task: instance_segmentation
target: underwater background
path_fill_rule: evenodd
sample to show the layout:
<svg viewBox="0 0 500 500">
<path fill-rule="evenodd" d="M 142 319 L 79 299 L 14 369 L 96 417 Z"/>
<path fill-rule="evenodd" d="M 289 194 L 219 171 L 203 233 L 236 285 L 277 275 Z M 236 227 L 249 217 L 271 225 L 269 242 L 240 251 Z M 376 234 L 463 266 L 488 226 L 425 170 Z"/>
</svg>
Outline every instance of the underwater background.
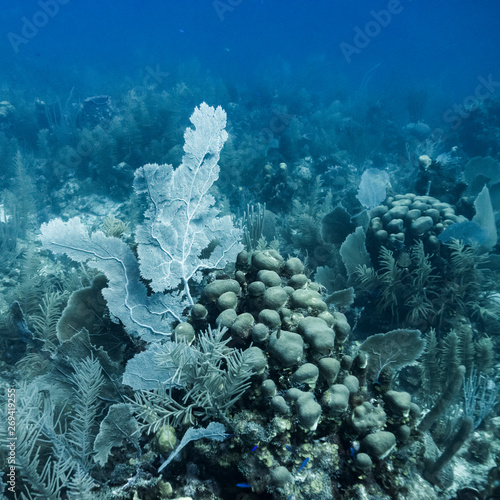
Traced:
<svg viewBox="0 0 500 500">
<path fill-rule="evenodd" d="M 498 237 L 500 226 L 500 6 L 495 2 L 296 0 L 154 0 L 144 1 L 12 0 L 2 7 L 0 39 L 0 445 L 0 496 L 19 499 L 317 499 L 500 499 L 500 263 Z"/>
</svg>

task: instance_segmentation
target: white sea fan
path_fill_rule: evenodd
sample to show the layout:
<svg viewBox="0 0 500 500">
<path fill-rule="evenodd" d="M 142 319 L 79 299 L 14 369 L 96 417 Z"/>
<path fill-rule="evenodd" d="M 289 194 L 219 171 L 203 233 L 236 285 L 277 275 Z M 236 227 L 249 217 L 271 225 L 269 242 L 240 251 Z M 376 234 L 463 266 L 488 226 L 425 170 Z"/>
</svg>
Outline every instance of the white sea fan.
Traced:
<svg viewBox="0 0 500 500">
<path fill-rule="evenodd" d="M 360 202 L 364 207 L 369 209 L 375 207 L 385 200 L 386 196 L 387 188 L 389 184 L 389 177 L 386 172 L 375 168 L 369 168 L 363 173 L 357 195 L 356 196 Z"/>
<path fill-rule="evenodd" d="M 208 192 L 219 175 L 218 159 L 227 135 L 225 130 L 226 114 L 220 107 L 215 109 L 202 102 L 190 118 L 196 129 L 188 128 L 185 133 L 184 155 L 182 163 L 175 171 L 171 165 L 148 164 L 137 170 L 134 185 L 136 192 L 148 196 L 149 208 L 145 214 L 145 221 L 137 230 L 136 240 L 138 244 L 139 262 L 127 244 L 122 239 L 106 236 L 101 230 L 90 234 L 77 216 L 66 223 L 57 218 L 41 226 L 41 239 L 43 247 L 57 254 L 63 253 L 77 262 L 85 262 L 107 275 L 109 285 L 102 291 L 114 321 L 120 320 L 131 335 L 138 335 L 147 341 L 157 340 L 163 336 L 170 336 L 170 327 L 165 318 L 181 322 L 184 309 L 193 303 L 189 287 L 190 280 L 196 281 L 199 277 L 198 271 L 219 269 L 234 260 L 243 247 L 241 243 L 242 230 L 234 226 L 230 216 L 219 217 L 219 212 L 215 207 L 215 200 Z M 151 287 L 156 293 L 150 295 L 140 276 L 150 281 Z"/>
<path fill-rule="evenodd" d="M 141 275 L 150 282 L 154 291 L 160 292 L 172 290 L 182 284 L 189 303 L 193 304 L 188 285 L 189 280 L 199 280 L 199 270 L 224 268 L 227 263 L 233 261 L 243 248 L 241 244 L 242 231 L 233 225 L 230 216 L 219 217 L 219 211 L 215 206 L 215 199 L 208 192 L 218 178 L 220 169 L 218 163 L 220 152 L 228 136 L 225 130 L 226 114 L 221 107 L 214 108 L 202 103 L 194 112 L 190 119 L 196 129 L 187 128 L 185 134 L 184 157 L 181 165 L 176 169 L 169 165 L 148 164 L 136 171 L 134 187 L 138 194 L 145 194 L 149 199 L 149 208 L 145 214 L 145 222 L 138 228 L 136 237 L 140 262 Z"/>
</svg>

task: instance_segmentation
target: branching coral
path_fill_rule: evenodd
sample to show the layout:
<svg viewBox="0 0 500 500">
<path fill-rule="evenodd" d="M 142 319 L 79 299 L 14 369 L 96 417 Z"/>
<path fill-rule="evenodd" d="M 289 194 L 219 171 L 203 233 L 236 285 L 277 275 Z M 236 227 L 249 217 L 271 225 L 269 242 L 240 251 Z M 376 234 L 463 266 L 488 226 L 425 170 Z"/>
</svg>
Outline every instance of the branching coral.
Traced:
<svg viewBox="0 0 500 500">
<path fill-rule="evenodd" d="M 499 309 L 494 301 L 494 279 L 486 277 L 492 272 L 488 270 L 488 256 L 477 249 L 458 240 L 452 240 L 443 251 L 445 255 L 450 255 L 448 260 L 426 252 L 423 241 L 419 240 L 406 251 L 399 251 L 396 258 L 396 252 L 384 246 L 380 248 L 377 267 L 362 265 L 356 268 L 356 290 L 374 302 L 379 312 L 390 311 L 389 324 L 405 326 L 416 326 L 424 328 L 434 327 L 440 332 L 449 330 L 452 326 L 457 314 L 469 320 L 496 321 L 500 318 Z"/>
<path fill-rule="evenodd" d="M 68 411 L 61 410 L 56 416 L 54 403 L 50 395 L 40 389 L 39 380 L 19 385 L 16 392 L 15 458 L 20 477 L 19 491 L 27 498 L 59 500 L 66 497 L 66 488 L 76 494 L 74 498 L 89 499 L 96 482 L 90 477 L 90 471 L 93 465 L 92 461 L 96 419 L 99 408 L 98 398 L 104 382 L 99 362 L 91 357 L 74 365 L 74 373 L 69 377 L 74 386 Z M 2 447 L 6 447 L 9 440 L 4 440 Z M 58 398 L 57 389 L 52 396 Z"/>
<path fill-rule="evenodd" d="M 226 329 L 208 330 L 200 335 L 195 345 L 190 346 L 182 342 L 176 344 L 155 355 L 155 363 L 160 367 L 167 366 L 172 373 L 171 380 L 163 381 L 154 391 L 136 391 L 133 406 L 138 419 L 144 422 L 142 427 L 149 432 L 155 432 L 166 424 L 176 426 L 214 418 L 225 419 L 229 410 L 250 385 L 249 380 L 253 373 L 250 351 L 241 352 L 227 347 L 229 339 L 222 340 Z M 176 391 L 172 388 L 173 384 L 184 389 Z"/>
<path fill-rule="evenodd" d="M 422 242 L 418 242 L 411 249 L 410 254 L 405 254 L 396 259 L 393 251 L 381 246 L 379 257 L 379 270 L 364 265 L 356 268 L 356 276 L 359 288 L 371 294 L 375 294 L 377 305 L 382 311 L 389 310 L 395 324 L 414 326 L 420 325 L 422 321 L 426 321 L 433 313 L 434 309 L 431 299 L 435 293 L 433 286 L 436 280 L 429 256 L 425 254 Z"/>
</svg>

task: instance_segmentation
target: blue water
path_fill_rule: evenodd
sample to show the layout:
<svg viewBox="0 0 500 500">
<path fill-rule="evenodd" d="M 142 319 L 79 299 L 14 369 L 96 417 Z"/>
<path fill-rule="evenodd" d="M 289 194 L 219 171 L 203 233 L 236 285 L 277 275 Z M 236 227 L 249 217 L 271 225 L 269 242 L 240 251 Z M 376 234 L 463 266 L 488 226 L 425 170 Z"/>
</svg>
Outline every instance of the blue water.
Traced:
<svg viewBox="0 0 500 500">
<path fill-rule="evenodd" d="M 399 87 L 425 85 L 431 87 L 445 102 L 447 97 L 450 103 L 473 90 L 478 75 L 498 74 L 500 64 L 498 21 L 500 6 L 495 1 L 459 2 L 402 0 L 398 1 L 354 2 L 346 0 L 308 2 L 299 0 L 244 0 L 196 1 L 150 0 L 146 2 L 85 1 L 70 0 L 51 9 L 59 11 L 46 21 L 39 15 L 42 2 L 26 0 L 13 2 L 2 9 L 0 54 L 4 78 L 19 84 L 23 78 L 29 78 L 31 88 L 70 88 L 88 85 L 105 92 L 105 78 L 137 78 L 148 64 L 167 72 L 188 60 L 196 59 L 203 68 L 238 85 L 267 78 L 271 67 L 277 72 L 277 64 L 288 70 L 292 79 L 302 79 L 310 61 L 321 59 L 307 79 L 307 85 L 325 90 L 341 81 L 356 88 L 370 69 L 380 65 L 372 75 L 370 86 L 381 89 L 391 84 Z M 340 45 L 344 42 L 353 45 L 356 27 L 363 29 L 372 22 L 368 45 L 347 64 Z M 22 36 L 23 18 L 33 22 L 34 15 L 40 26 L 35 36 L 16 46 L 17 54 L 8 36 L 10 32 Z M 387 11 L 388 6 L 393 12 L 386 26 L 374 27 L 372 12 Z"/>
</svg>

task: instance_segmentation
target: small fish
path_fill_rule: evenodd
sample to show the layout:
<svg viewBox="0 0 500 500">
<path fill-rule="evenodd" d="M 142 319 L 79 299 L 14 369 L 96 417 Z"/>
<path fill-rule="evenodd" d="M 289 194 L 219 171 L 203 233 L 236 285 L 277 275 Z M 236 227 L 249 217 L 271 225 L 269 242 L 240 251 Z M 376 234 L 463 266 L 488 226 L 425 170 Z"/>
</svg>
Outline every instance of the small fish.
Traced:
<svg viewBox="0 0 500 500">
<path fill-rule="evenodd" d="M 258 444 L 254 446 L 251 451 L 254 452 L 259 446 L 260 442 L 258 443 L 256 443 Z"/>
<path fill-rule="evenodd" d="M 242 488 L 251 488 L 251 485 L 247 483 L 237 483 L 236 486 Z"/>
<path fill-rule="evenodd" d="M 353 447 L 350 447 L 351 454 L 354 460 L 356 461 L 356 457 L 355 452 Z"/>
<path fill-rule="evenodd" d="M 177 30 L 180 32 L 178 33 L 182 33 L 186 32 L 182 29 Z"/>
<path fill-rule="evenodd" d="M 302 463 L 298 470 L 299 472 L 307 465 L 309 461 L 309 457 L 307 457 Z"/>
<path fill-rule="evenodd" d="M 285 445 L 285 448 L 292 453 L 294 453 L 294 452 L 293 448 L 288 445 Z"/>
<path fill-rule="evenodd" d="M 288 500 L 292 500 L 293 498 L 293 494 L 289 496 L 288 499 Z"/>
</svg>

